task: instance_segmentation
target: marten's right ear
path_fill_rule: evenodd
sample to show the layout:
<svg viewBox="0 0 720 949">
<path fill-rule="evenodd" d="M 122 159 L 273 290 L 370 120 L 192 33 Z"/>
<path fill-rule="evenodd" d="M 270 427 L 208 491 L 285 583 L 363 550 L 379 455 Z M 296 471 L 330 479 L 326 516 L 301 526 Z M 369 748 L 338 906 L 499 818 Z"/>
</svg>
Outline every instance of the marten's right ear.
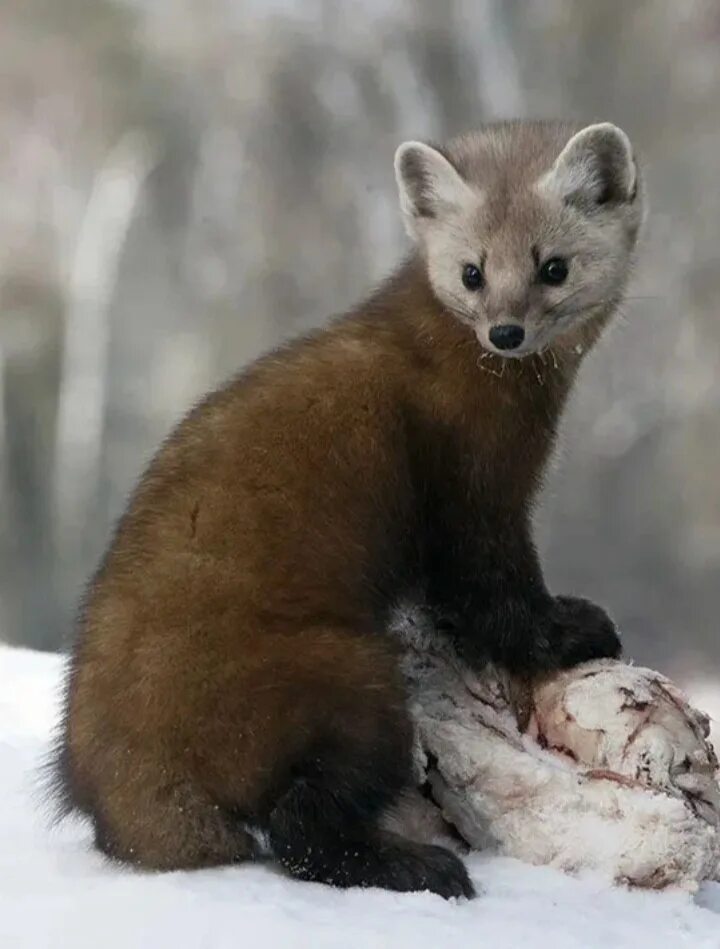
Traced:
<svg viewBox="0 0 720 949">
<path fill-rule="evenodd" d="M 424 224 L 439 219 L 455 210 L 461 208 L 476 196 L 448 159 L 436 149 L 419 142 L 411 141 L 403 144 L 397 149 L 395 156 L 395 172 L 399 190 L 401 208 L 407 230 L 411 237 L 417 238 Z"/>
</svg>

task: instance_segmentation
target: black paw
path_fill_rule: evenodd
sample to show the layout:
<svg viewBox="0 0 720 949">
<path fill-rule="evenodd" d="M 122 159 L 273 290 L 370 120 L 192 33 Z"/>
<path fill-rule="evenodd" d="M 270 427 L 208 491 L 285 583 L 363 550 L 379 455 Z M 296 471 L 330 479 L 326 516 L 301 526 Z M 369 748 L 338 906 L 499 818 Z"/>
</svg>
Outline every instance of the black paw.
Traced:
<svg viewBox="0 0 720 949">
<path fill-rule="evenodd" d="M 317 841 L 311 845 L 301 839 L 285 842 L 278 840 L 273 841 L 273 848 L 281 864 L 293 876 L 303 880 L 320 882 L 339 887 L 377 887 L 403 892 L 428 890 L 448 899 L 452 897 L 474 897 L 475 891 L 462 861 L 450 851 L 438 846 L 415 843 L 395 834 L 383 833 L 376 839 L 346 840 L 340 837 L 330 841 Z"/>
<path fill-rule="evenodd" d="M 431 845 L 403 842 L 402 844 L 383 847 L 380 853 L 383 867 L 376 885 L 398 891 L 429 891 L 437 894 L 446 899 L 453 897 L 471 898 L 477 895 L 463 862 L 452 852 L 442 847 Z"/>
<path fill-rule="evenodd" d="M 597 658 L 617 658 L 622 650 L 616 626 L 602 609 L 585 599 L 562 596 L 556 598 L 548 597 L 540 603 L 532 603 L 519 599 L 508 599 L 498 603 L 484 614 L 474 636 L 458 638 L 456 646 L 460 655 L 472 668 L 480 669 L 488 659 L 515 675 L 532 680 L 538 675 L 569 667 Z"/>
<path fill-rule="evenodd" d="M 555 600 L 544 624 L 549 660 L 548 667 L 568 668 L 589 660 L 601 658 L 618 658 L 622 650 L 620 639 L 614 623 L 602 609 L 586 599 L 559 595 Z"/>
</svg>

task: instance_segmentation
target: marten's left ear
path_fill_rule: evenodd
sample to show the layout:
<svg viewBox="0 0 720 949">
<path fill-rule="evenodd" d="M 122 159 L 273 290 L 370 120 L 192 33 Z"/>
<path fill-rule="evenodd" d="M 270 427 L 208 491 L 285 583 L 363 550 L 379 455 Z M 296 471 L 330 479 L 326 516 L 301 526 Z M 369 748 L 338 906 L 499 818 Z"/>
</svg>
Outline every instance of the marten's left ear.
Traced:
<svg viewBox="0 0 720 949">
<path fill-rule="evenodd" d="M 401 208 L 408 233 L 417 238 L 424 225 L 442 218 L 478 198 L 448 159 L 438 150 L 421 142 L 411 141 L 400 145 L 395 154 L 395 172 L 399 191 Z"/>
<path fill-rule="evenodd" d="M 631 144 L 626 134 L 618 127 L 610 123 L 601 123 L 589 126 L 574 135 L 563 149 L 549 173 L 542 180 L 542 186 L 558 193 L 567 203 L 574 204 L 587 210 L 609 203 L 630 203 L 635 200 L 638 190 L 638 175 Z"/>
</svg>

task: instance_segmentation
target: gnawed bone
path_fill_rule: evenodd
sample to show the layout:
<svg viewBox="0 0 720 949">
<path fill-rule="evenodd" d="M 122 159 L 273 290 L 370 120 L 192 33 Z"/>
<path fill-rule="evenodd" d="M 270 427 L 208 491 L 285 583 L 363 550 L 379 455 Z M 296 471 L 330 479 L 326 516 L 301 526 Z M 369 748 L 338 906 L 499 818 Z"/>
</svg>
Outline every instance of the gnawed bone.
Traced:
<svg viewBox="0 0 720 949">
<path fill-rule="evenodd" d="M 470 672 L 434 637 L 417 629 L 402 634 L 407 650 L 403 661 L 416 728 L 417 781 L 432 802 L 407 800 L 386 823 L 416 838 L 439 839 L 444 836 L 437 810 L 472 848 L 492 849 L 530 863 L 549 865 L 569 872 L 594 871 L 618 883 L 657 888 L 674 885 L 693 891 L 703 879 L 720 879 L 720 793 L 717 758 L 708 739 L 708 718 L 692 708 L 681 692 L 659 673 L 615 661 L 595 661 L 553 676 L 529 691 L 529 722 L 523 734 L 517 725 L 517 697 L 506 678 L 490 668 L 479 677 Z"/>
</svg>

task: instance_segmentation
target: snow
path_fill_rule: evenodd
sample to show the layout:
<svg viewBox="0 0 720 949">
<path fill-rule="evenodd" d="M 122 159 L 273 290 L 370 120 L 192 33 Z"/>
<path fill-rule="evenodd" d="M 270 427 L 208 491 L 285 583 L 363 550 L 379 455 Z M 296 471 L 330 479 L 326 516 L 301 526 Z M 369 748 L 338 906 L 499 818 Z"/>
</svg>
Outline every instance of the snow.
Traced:
<svg viewBox="0 0 720 949">
<path fill-rule="evenodd" d="M 0 946 L 36 949 L 116 949 L 156 949 L 161 946 L 221 949 L 225 947 L 343 949 L 358 947 L 467 947 L 581 949 L 662 946 L 720 949 L 720 884 L 705 884 L 694 899 L 681 892 L 632 892 L 608 886 L 595 878 L 572 879 L 556 871 L 478 854 L 468 860 L 473 879 L 486 892 L 474 902 L 446 902 L 428 893 L 402 895 L 376 890 L 337 891 L 320 885 L 292 882 L 270 866 L 251 865 L 190 873 L 147 875 L 109 864 L 89 848 L 89 829 L 74 821 L 49 831 L 37 790 L 37 771 L 56 715 L 60 662 L 56 657 L 0 646 Z"/>
</svg>

